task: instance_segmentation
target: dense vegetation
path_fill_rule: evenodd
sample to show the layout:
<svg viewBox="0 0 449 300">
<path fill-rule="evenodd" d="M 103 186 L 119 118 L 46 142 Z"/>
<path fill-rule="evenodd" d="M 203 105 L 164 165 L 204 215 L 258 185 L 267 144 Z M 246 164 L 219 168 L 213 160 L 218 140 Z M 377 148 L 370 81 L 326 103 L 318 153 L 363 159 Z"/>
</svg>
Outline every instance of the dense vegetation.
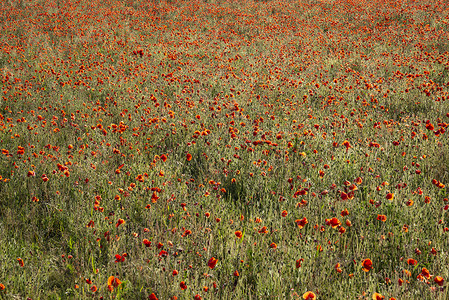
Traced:
<svg viewBox="0 0 449 300">
<path fill-rule="evenodd" d="M 0 299 L 85 299 L 307 299 L 447 299 L 449 232 L 448 217 L 449 144 L 446 132 L 449 121 L 449 6 L 446 1 L 400 0 L 196 1 L 8 0 L 0 7 L 0 149 Z"/>
</svg>

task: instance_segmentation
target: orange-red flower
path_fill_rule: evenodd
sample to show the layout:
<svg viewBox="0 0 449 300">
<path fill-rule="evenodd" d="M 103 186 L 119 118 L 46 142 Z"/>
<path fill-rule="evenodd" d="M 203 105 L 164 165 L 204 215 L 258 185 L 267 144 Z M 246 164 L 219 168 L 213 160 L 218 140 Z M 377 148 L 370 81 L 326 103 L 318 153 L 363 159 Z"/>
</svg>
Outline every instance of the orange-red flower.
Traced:
<svg viewBox="0 0 449 300">
<path fill-rule="evenodd" d="M 300 268 L 302 263 L 304 260 L 302 257 L 301 259 L 297 260 L 296 261 L 296 268 Z"/>
<path fill-rule="evenodd" d="M 239 238 L 242 238 L 243 234 L 241 231 L 235 231 L 235 236 Z"/>
<path fill-rule="evenodd" d="M 385 215 L 379 215 L 379 213 L 377 216 L 377 220 L 384 222 L 385 222 L 387 218 L 386 217 Z"/>
<path fill-rule="evenodd" d="M 338 263 L 334 266 L 335 270 L 339 273 L 342 273 L 342 269 L 339 267 L 341 267 L 340 263 Z"/>
<path fill-rule="evenodd" d="M 277 248 L 277 244 L 273 242 L 273 243 L 270 244 L 270 248 L 275 249 Z"/>
<path fill-rule="evenodd" d="M 337 218 L 333 217 L 335 218 L 329 219 L 326 220 L 326 224 L 332 226 L 332 228 L 338 228 L 336 227 L 341 226 L 341 221 Z"/>
<path fill-rule="evenodd" d="M 41 177 L 41 179 L 45 182 L 47 182 L 49 179 L 44 173 Z"/>
<path fill-rule="evenodd" d="M 324 177 L 325 173 L 323 170 L 319 170 L 319 177 L 322 178 Z"/>
<path fill-rule="evenodd" d="M 429 278 L 433 276 L 432 275 L 431 276 L 429 270 L 424 267 L 423 266 L 421 274 L 427 279 L 431 279 Z"/>
<path fill-rule="evenodd" d="M 158 300 L 157 296 L 153 293 L 149 296 L 149 300 Z"/>
<path fill-rule="evenodd" d="M 302 229 L 308 222 L 307 218 L 304 217 L 303 219 L 297 219 L 295 222 L 300 229 Z"/>
<path fill-rule="evenodd" d="M 414 203 L 415 202 L 411 199 L 409 199 L 408 201 L 407 199 L 406 205 L 408 206 L 412 206 Z"/>
<path fill-rule="evenodd" d="M 437 276 L 434 278 L 434 282 L 440 286 L 442 286 L 444 284 L 444 280 L 441 276 Z"/>
<path fill-rule="evenodd" d="M 303 294 L 303 299 L 308 300 L 313 300 L 317 299 L 315 294 L 313 292 L 309 291 Z"/>
<path fill-rule="evenodd" d="M 262 227 L 262 228 L 258 230 L 258 234 L 259 233 L 265 234 L 268 233 L 267 227 L 265 226 Z"/>
<path fill-rule="evenodd" d="M 151 242 L 147 239 L 143 239 L 142 243 L 143 241 L 143 243 L 146 247 L 150 247 L 151 246 Z"/>
<path fill-rule="evenodd" d="M 186 156 L 187 161 L 191 161 L 192 157 L 192 156 L 189 152 Z"/>
<path fill-rule="evenodd" d="M 119 219 L 116 224 L 115 226 L 118 227 L 126 222 L 125 221 L 124 219 Z"/>
<path fill-rule="evenodd" d="M 112 292 L 114 288 L 118 287 L 121 283 L 121 282 L 117 277 L 111 276 L 108 279 L 108 289 Z"/>
<path fill-rule="evenodd" d="M 123 253 L 122 255 L 117 254 L 115 255 L 116 261 L 115 260 L 116 264 L 118 262 L 124 262 L 128 254 L 127 253 Z"/>
<path fill-rule="evenodd" d="M 0 283 L 0 291 L 5 289 L 6 288 L 4 284 Z"/>
<path fill-rule="evenodd" d="M 187 289 L 187 286 L 185 282 L 183 281 L 181 281 L 180 284 L 180 288 L 183 290 Z"/>
<path fill-rule="evenodd" d="M 386 198 L 388 200 L 392 201 L 394 198 L 394 194 L 392 193 L 387 193 Z"/>
<path fill-rule="evenodd" d="M 219 260 L 213 257 L 212 256 L 208 262 L 208 265 L 210 269 L 213 269 L 216 265 L 218 261 Z"/>
<path fill-rule="evenodd" d="M 375 292 L 372 297 L 373 300 L 381 300 L 385 298 L 384 296 L 380 294 Z"/>
<path fill-rule="evenodd" d="M 407 263 L 410 265 L 416 265 L 417 263 L 418 262 L 414 259 L 411 258 L 407 259 Z"/>
<path fill-rule="evenodd" d="M 17 257 L 17 260 L 19 264 L 20 267 L 24 267 L 24 263 L 23 259 L 19 257 L 18 259 Z"/>
<path fill-rule="evenodd" d="M 362 269 L 366 272 L 367 272 L 372 269 L 372 263 L 371 259 L 367 258 L 362 261 Z"/>
</svg>

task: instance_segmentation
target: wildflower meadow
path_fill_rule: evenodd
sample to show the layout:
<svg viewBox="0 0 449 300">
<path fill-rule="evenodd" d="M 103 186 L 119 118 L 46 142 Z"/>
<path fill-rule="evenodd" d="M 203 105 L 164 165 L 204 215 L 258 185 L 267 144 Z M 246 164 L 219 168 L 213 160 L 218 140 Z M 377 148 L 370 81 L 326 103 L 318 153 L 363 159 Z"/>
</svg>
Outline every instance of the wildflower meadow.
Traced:
<svg viewBox="0 0 449 300">
<path fill-rule="evenodd" d="M 0 299 L 432 299 L 448 299 L 449 256 L 449 143 L 446 129 L 449 123 L 449 2 L 442 0 L 15 0 L 3 0 L 0 9 Z"/>
</svg>

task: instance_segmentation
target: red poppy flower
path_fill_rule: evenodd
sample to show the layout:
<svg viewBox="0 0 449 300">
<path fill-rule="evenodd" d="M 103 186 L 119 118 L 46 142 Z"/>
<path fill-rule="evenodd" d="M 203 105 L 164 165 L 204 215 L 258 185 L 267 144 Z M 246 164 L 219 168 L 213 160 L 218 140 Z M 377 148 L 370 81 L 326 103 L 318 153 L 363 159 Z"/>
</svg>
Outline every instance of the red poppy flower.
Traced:
<svg viewBox="0 0 449 300">
<path fill-rule="evenodd" d="M 386 199 L 392 201 L 394 198 L 394 194 L 393 193 L 389 193 L 386 195 Z"/>
<path fill-rule="evenodd" d="M 302 219 L 297 219 L 295 222 L 300 229 L 302 229 L 308 222 L 308 221 L 305 217 Z"/>
<path fill-rule="evenodd" d="M 127 253 L 123 253 L 122 255 L 117 254 L 115 255 L 116 261 L 115 260 L 116 264 L 118 262 L 124 262 L 127 256 Z"/>
<path fill-rule="evenodd" d="M 24 263 L 23 259 L 19 258 L 17 258 L 17 260 L 19 264 L 20 267 L 24 267 Z"/>
<path fill-rule="evenodd" d="M 429 278 L 433 276 L 431 275 L 430 274 L 430 273 L 428 269 L 424 268 L 422 268 L 422 273 L 421 271 L 422 276 L 423 276 L 427 279 L 431 279 Z"/>
<path fill-rule="evenodd" d="M 149 296 L 149 300 L 158 300 L 158 299 L 154 293 L 153 293 Z"/>
<path fill-rule="evenodd" d="M 410 258 L 408 259 L 407 260 L 407 264 L 412 265 L 416 265 L 417 264 L 417 260 Z"/>
<path fill-rule="evenodd" d="M 116 224 L 116 227 L 118 227 L 126 222 L 124 221 L 126 220 L 120 219 L 119 219 Z"/>
<path fill-rule="evenodd" d="M 267 227 L 265 226 L 262 227 L 262 228 L 258 230 L 258 234 L 259 233 L 265 234 L 268 233 Z"/>
<path fill-rule="evenodd" d="M 277 244 L 273 242 L 273 243 L 270 244 L 270 248 L 275 249 L 277 248 Z"/>
<path fill-rule="evenodd" d="M 304 260 L 305 259 L 300 258 L 302 259 L 296 260 L 296 268 L 300 268 L 302 263 Z"/>
<path fill-rule="evenodd" d="M 303 299 L 308 300 L 314 300 L 316 299 L 316 295 L 313 292 L 309 291 L 303 294 Z"/>
<path fill-rule="evenodd" d="M 387 218 L 386 217 L 385 215 L 379 215 L 378 213 L 377 220 L 383 221 L 381 222 L 385 222 Z"/>
<path fill-rule="evenodd" d="M 208 262 L 208 265 L 210 269 L 213 269 L 216 265 L 218 261 L 219 260 L 213 257 L 212 256 Z"/>
<path fill-rule="evenodd" d="M 192 157 L 192 156 L 189 152 L 186 156 L 187 161 L 191 161 Z"/>
<path fill-rule="evenodd" d="M 332 228 L 338 228 L 336 227 L 341 226 L 341 222 L 337 217 L 336 219 L 335 217 L 331 219 L 326 221 L 326 224 L 332 226 Z"/>
<path fill-rule="evenodd" d="M 117 278 L 113 276 L 110 276 L 108 279 L 108 289 L 112 292 L 114 288 L 118 287 L 121 283 L 121 281 Z"/>
<path fill-rule="evenodd" d="M 183 281 L 181 281 L 180 284 L 180 288 L 183 290 L 187 289 L 187 286 L 185 282 Z"/>
<path fill-rule="evenodd" d="M 385 298 L 384 296 L 378 293 L 374 293 L 372 297 L 373 300 L 381 300 Z"/>
<path fill-rule="evenodd" d="M 367 272 L 372 269 L 372 261 L 369 259 L 364 259 L 362 262 L 362 269 L 366 272 Z"/>
<path fill-rule="evenodd" d="M 319 177 L 322 178 L 324 177 L 325 173 L 324 171 L 320 170 L 319 171 Z"/>
<path fill-rule="evenodd" d="M 444 284 L 444 280 L 441 276 L 437 276 L 434 278 L 434 282 L 440 286 L 442 286 Z"/>
<path fill-rule="evenodd" d="M 236 237 L 241 238 L 242 238 L 243 234 L 241 231 L 236 231 L 235 233 Z"/>
<path fill-rule="evenodd" d="M 147 239 L 143 239 L 143 243 L 146 247 L 150 247 L 151 246 L 151 242 Z"/>
</svg>

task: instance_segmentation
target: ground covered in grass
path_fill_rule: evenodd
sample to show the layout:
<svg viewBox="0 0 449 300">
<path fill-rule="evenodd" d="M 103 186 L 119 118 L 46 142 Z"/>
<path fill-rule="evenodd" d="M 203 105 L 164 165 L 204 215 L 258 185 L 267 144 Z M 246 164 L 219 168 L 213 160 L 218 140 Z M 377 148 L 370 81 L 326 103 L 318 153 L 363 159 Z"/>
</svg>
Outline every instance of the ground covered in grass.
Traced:
<svg viewBox="0 0 449 300">
<path fill-rule="evenodd" d="M 448 200 L 449 144 L 446 132 L 449 121 L 449 5 L 444 1 L 405 0 L 273 1 L 134 1 L 8 0 L 0 9 L 0 179 L 0 299 L 306 299 L 447 299 L 449 232 Z"/>
</svg>

